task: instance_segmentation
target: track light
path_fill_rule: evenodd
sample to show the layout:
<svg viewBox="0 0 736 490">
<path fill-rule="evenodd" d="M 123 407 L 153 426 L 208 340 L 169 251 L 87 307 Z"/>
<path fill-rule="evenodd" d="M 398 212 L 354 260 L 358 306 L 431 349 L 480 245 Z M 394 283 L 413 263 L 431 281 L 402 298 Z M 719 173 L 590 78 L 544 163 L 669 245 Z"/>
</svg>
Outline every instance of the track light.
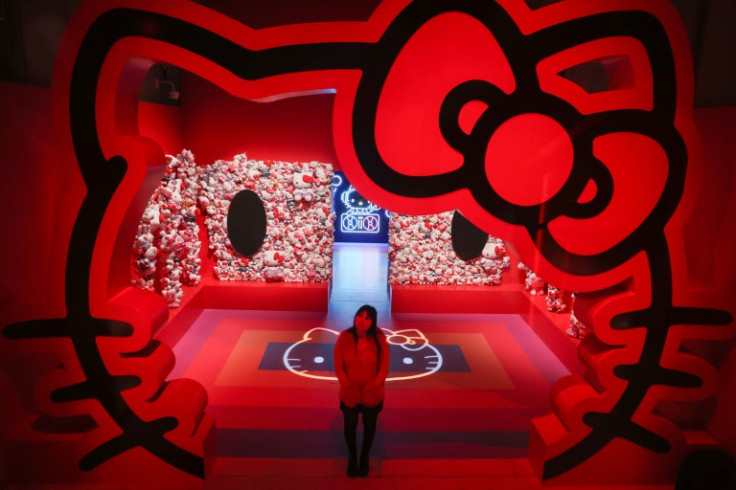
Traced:
<svg viewBox="0 0 736 490">
<path fill-rule="evenodd" d="M 162 80 L 157 78 L 155 81 L 155 88 L 158 90 L 163 85 L 170 87 L 170 91 L 168 93 L 168 97 L 174 100 L 178 100 L 180 96 L 180 92 L 176 90 L 176 88 L 173 82 L 168 80 Z"/>
</svg>

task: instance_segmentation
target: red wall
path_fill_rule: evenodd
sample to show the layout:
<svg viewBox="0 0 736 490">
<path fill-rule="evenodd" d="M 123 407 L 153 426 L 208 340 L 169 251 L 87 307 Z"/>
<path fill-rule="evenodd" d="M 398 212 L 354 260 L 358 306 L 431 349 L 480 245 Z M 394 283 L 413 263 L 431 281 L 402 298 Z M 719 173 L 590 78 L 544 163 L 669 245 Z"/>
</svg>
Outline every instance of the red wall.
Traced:
<svg viewBox="0 0 736 490">
<path fill-rule="evenodd" d="M 695 120 L 699 128 L 703 142 L 706 164 L 704 170 L 705 189 L 701 194 L 691 217 L 684 230 L 688 239 L 688 262 L 690 267 L 689 276 L 695 281 L 707 284 L 712 283 L 725 290 L 732 290 L 734 286 L 733 282 L 736 277 L 736 254 L 731 254 L 712 260 L 712 250 L 736 250 L 736 197 L 733 192 L 736 187 L 736 107 L 722 107 L 695 111 Z M 714 237 L 718 244 L 715 248 L 711 242 L 698 237 Z"/>
<path fill-rule="evenodd" d="M 60 241 L 70 233 L 73 220 L 60 217 L 60 207 L 72 210 L 77 203 L 64 202 L 64 194 L 74 179 L 64 175 L 54 148 L 50 115 L 50 90 L 40 87 L 0 82 L 0 113 L 4 119 L 0 137 L 0 157 L 3 173 L 0 183 L 0 192 L 3 204 L 3 226 L 7 234 L 0 242 L 0 256 L 2 260 L 2 281 L 0 285 L 0 306 L 20 301 L 43 301 L 48 297 L 60 294 L 61 290 L 49 291 L 47 278 L 51 270 L 58 270 L 59 264 L 63 264 L 65 247 Z"/>
<path fill-rule="evenodd" d="M 706 165 L 704 179 L 706 185 L 694 210 L 693 216 L 685 228 L 688 241 L 688 261 L 693 282 L 716 285 L 719 290 L 727 292 L 733 299 L 736 295 L 734 285 L 736 278 L 736 225 L 736 137 L 736 106 L 698 110 L 695 119 L 700 129 L 705 149 Z M 736 455 L 736 396 L 736 351 L 733 340 L 719 343 L 711 342 L 690 346 L 695 352 L 720 362 L 717 397 L 718 401 L 711 418 L 712 404 L 706 404 L 700 418 L 707 424 L 708 430 L 732 455 Z M 712 250 L 729 250 L 733 252 L 712 260 Z M 716 245 L 700 237 L 714 237 Z"/>
<path fill-rule="evenodd" d="M 266 103 L 251 102 L 234 97 L 195 75 L 184 73 L 182 83 L 181 115 L 184 146 L 194 152 L 198 164 L 209 164 L 218 159 L 230 160 L 235 155 L 246 152 L 249 158 L 264 160 L 299 161 L 316 161 L 337 164 L 332 139 L 331 125 L 333 96 L 329 94 L 297 97 Z"/>
<path fill-rule="evenodd" d="M 140 134 L 155 140 L 161 147 L 165 154 L 170 154 L 175 155 L 184 148 L 184 144 L 181 133 L 182 120 L 179 107 L 145 102 L 140 102 L 138 109 L 138 122 Z"/>
<path fill-rule="evenodd" d="M 64 210 L 71 211 L 79 200 L 65 200 L 64 195 L 71 179 L 64 176 L 54 148 L 50 115 L 50 91 L 44 88 L 0 82 L 0 110 L 3 120 L 0 136 L 0 158 L 3 173 L 0 179 L 0 195 L 2 199 L 3 238 L 0 242 L 0 308 L 42 304 L 63 298 L 63 282 L 52 280 L 63 272 L 66 247 L 73 222 L 73 218 L 64 216 Z M 42 364 L 37 357 L 31 364 L 23 357 L 0 351 L 0 364 L 4 370 L 0 376 L 0 399 L 4 407 L 0 419 L 0 433 L 7 434 L 26 414 L 27 406 L 31 403 L 33 385 L 26 382 L 39 374 L 33 365 Z"/>
<path fill-rule="evenodd" d="M 166 154 L 176 154 L 186 147 L 195 153 L 197 164 L 207 165 L 218 159 L 230 159 L 237 154 L 246 153 L 250 158 L 264 160 L 300 161 L 316 161 L 338 165 L 332 140 L 332 108 L 334 96 L 329 94 L 294 97 L 266 103 L 252 102 L 232 96 L 218 87 L 195 75 L 185 72 L 183 76 L 181 105 L 177 106 L 140 102 L 138 120 L 140 134 L 155 139 Z"/>
</svg>

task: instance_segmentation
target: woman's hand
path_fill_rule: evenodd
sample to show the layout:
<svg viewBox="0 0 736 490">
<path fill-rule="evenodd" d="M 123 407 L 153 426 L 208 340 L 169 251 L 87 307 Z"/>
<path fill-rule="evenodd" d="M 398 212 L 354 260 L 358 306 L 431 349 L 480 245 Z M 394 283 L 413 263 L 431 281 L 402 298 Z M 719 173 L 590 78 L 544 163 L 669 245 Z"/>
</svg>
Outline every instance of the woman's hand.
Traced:
<svg viewBox="0 0 736 490">
<path fill-rule="evenodd" d="M 359 385 L 353 383 L 349 383 L 341 386 L 340 391 L 340 399 L 346 406 L 350 407 L 354 407 L 361 402 L 361 391 Z"/>
<path fill-rule="evenodd" d="M 384 399 L 385 391 L 382 382 L 378 386 L 374 383 L 365 386 L 363 390 L 363 403 L 367 406 L 375 406 L 379 404 Z"/>
</svg>

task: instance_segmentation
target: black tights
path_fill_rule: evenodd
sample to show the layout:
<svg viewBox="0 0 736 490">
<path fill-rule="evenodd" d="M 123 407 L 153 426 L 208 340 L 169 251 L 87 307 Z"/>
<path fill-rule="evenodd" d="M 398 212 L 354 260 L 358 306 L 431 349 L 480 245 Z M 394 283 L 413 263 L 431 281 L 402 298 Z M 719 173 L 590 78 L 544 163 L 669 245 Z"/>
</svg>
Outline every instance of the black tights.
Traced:
<svg viewBox="0 0 736 490">
<path fill-rule="evenodd" d="M 344 420 L 344 435 L 350 458 L 354 460 L 357 459 L 357 433 L 358 417 L 361 412 L 356 410 L 343 410 Z M 368 460 L 370 449 L 375 437 L 377 425 L 378 411 L 367 410 L 362 412 L 363 416 L 363 439 L 361 451 L 361 459 Z"/>
</svg>

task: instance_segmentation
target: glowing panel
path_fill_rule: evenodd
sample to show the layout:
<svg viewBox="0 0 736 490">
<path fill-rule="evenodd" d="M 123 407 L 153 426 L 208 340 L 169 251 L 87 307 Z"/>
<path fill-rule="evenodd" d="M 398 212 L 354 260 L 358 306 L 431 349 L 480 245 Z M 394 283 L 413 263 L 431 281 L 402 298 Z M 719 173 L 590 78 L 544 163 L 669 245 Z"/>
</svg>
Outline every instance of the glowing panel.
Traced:
<svg viewBox="0 0 736 490">
<path fill-rule="evenodd" d="M 342 193 L 340 197 L 341 202 L 345 205 L 346 211 L 340 215 L 340 228 L 343 233 L 368 233 L 375 234 L 380 232 L 380 223 L 381 219 L 379 214 L 374 212 L 381 209 L 379 207 L 371 203 L 358 194 L 352 184 L 348 190 Z"/>
</svg>

